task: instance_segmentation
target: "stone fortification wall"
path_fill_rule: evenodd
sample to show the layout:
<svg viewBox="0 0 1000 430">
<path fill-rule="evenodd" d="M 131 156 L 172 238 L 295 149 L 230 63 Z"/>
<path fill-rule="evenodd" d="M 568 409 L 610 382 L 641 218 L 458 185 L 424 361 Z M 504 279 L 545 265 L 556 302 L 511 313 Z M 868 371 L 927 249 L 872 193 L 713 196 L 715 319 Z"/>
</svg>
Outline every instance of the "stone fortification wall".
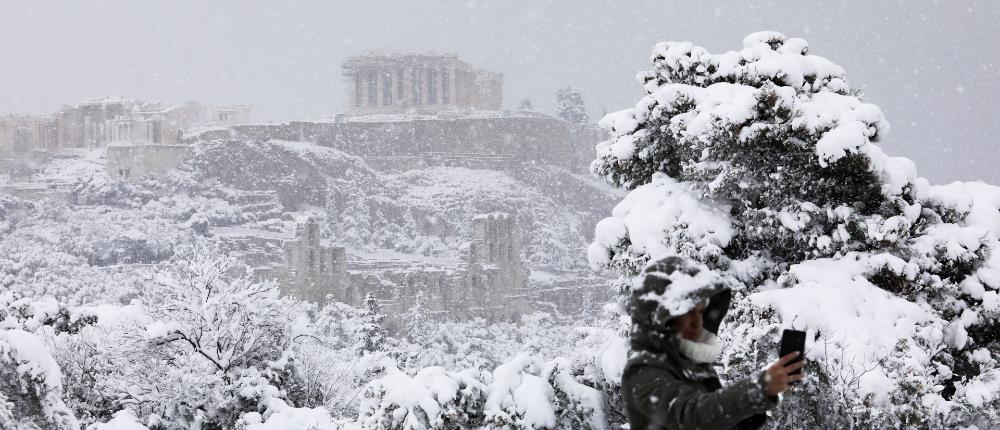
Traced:
<svg viewBox="0 0 1000 430">
<path fill-rule="evenodd" d="M 182 161 L 190 155 L 192 148 L 187 145 L 151 145 L 111 145 L 106 148 L 106 171 L 109 176 L 130 179 L 139 178 L 148 174 L 160 172 L 175 168 Z"/>
<path fill-rule="evenodd" d="M 534 162 L 556 166 L 575 171 L 585 171 L 593 157 L 594 145 L 605 136 L 593 127 L 575 125 L 555 118 L 542 116 L 500 116 L 479 118 L 416 119 L 401 121 L 353 121 L 318 123 L 310 122 L 295 122 L 278 125 L 247 125 L 203 133 L 200 139 L 223 139 L 235 136 L 263 142 L 272 139 L 311 142 L 363 157 L 376 168 L 399 169 L 442 164 L 487 168 L 499 168 L 514 162 Z"/>
</svg>

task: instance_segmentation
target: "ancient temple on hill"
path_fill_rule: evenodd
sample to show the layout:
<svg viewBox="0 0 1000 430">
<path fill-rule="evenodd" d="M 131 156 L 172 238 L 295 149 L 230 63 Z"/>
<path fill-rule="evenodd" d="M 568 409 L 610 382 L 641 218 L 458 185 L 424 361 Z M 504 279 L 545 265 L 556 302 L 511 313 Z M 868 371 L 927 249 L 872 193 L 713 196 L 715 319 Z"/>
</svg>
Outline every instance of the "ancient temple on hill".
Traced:
<svg viewBox="0 0 1000 430">
<path fill-rule="evenodd" d="M 375 53 L 347 58 L 341 66 L 348 83 L 347 112 L 351 114 L 395 113 L 411 111 L 426 113 L 454 109 L 500 110 L 502 103 L 502 74 L 481 69 L 461 60 L 454 54 L 394 54 Z"/>
</svg>

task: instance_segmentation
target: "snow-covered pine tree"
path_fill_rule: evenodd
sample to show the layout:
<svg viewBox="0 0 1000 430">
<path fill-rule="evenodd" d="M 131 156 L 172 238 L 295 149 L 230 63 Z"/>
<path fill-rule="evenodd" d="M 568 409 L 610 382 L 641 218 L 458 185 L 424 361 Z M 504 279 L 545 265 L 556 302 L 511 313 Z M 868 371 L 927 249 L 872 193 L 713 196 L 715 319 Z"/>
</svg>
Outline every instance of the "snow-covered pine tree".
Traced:
<svg viewBox="0 0 1000 430">
<path fill-rule="evenodd" d="M 557 105 L 556 110 L 557 116 L 569 122 L 576 124 L 583 124 L 589 121 L 588 115 L 586 113 L 583 97 L 579 90 L 570 86 L 557 89 L 556 98 Z"/>
<path fill-rule="evenodd" d="M 898 425 L 924 427 L 967 425 L 975 420 L 997 424 L 1000 401 L 1000 340 L 1000 258 L 997 233 L 1000 228 L 1000 189 L 977 182 L 930 186 L 908 159 L 887 156 L 876 144 L 890 129 L 878 106 L 862 102 L 860 91 L 848 86 L 843 69 L 825 58 L 809 54 L 807 42 L 768 31 L 747 36 L 742 50 L 715 54 L 686 42 L 662 42 L 653 49 L 652 69 L 638 75 L 646 95 L 635 107 L 606 115 L 600 123 L 612 137 L 599 145 L 592 172 L 631 192 L 599 225 L 588 254 L 593 267 L 609 267 L 622 277 L 618 285 L 627 308 L 628 282 L 649 259 L 677 253 L 705 263 L 725 277 L 735 290 L 734 304 L 722 331 L 730 373 L 748 372 L 771 360 L 782 327 L 808 329 L 812 340 L 807 348 L 811 381 L 784 403 L 772 424 L 874 428 Z"/>
<path fill-rule="evenodd" d="M 374 352 L 383 350 L 386 336 L 384 325 L 385 315 L 381 313 L 381 308 L 373 292 L 368 292 L 362 304 L 364 311 L 361 325 L 358 329 L 358 334 L 360 342 L 358 353 L 361 354 Z"/>
<path fill-rule="evenodd" d="M 414 299 L 414 303 L 402 316 L 405 334 L 408 340 L 415 343 L 422 344 L 419 339 L 428 334 L 431 329 L 428 312 L 424 302 L 426 301 L 423 290 L 418 290 L 415 295 Z"/>
<path fill-rule="evenodd" d="M 518 103 L 517 108 L 518 110 L 523 111 L 533 111 L 534 109 L 533 104 L 529 98 L 524 98 Z"/>
</svg>

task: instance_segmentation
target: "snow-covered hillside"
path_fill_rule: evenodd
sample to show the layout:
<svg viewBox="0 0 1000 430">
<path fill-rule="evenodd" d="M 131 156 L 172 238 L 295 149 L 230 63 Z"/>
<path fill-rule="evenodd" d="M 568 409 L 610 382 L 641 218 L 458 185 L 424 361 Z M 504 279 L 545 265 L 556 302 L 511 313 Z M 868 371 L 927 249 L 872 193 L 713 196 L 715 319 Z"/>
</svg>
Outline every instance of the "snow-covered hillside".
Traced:
<svg viewBox="0 0 1000 430">
<path fill-rule="evenodd" d="M 261 144 L 229 140 L 199 142 L 190 158 L 176 170 L 130 182 L 109 178 L 95 157 L 49 163 L 38 179 L 70 183 L 68 203 L 55 200 L 28 201 L 4 195 L 0 201 L 0 284 L 5 292 L 0 313 L 5 335 L 0 344 L 14 360 L 38 356 L 28 364 L 49 367 L 53 385 L 37 385 L 38 394 L 53 398 L 43 406 L 85 423 L 112 420 L 102 426 L 148 424 L 158 419 L 180 422 L 241 419 L 250 429 L 307 416 L 340 423 L 390 400 L 364 386 L 381 375 L 412 371 L 427 366 L 494 369 L 524 350 L 533 354 L 504 372 L 526 372 L 544 384 L 582 394 L 561 372 L 587 367 L 595 359 L 570 348 L 579 339 L 594 339 L 595 333 L 579 333 L 544 314 L 525 316 L 527 325 L 433 320 L 417 306 L 401 319 L 408 330 L 373 344 L 365 339 L 382 329 L 364 311 L 336 303 L 320 306 L 278 299 L 274 288 L 242 276 L 214 231 L 221 227 L 281 233 L 293 230 L 302 213 L 320 220 L 323 238 L 359 254 L 426 257 L 428 261 L 460 259 L 471 234 L 471 218 L 484 213 L 510 212 L 523 226 L 525 264 L 545 276 L 531 277 L 550 290 L 553 282 L 589 276 L 584 253 L 594 219 L 608 210 L 619 193 L 589 178 L 541 165 L 507 171 L 437 166 L 390 173 L 373 170 L 360 158 L 336 150 L 298 142 L 272 141 Z M 183 346 L 192 330 L 210 330 L 213 337 L 271 334 L 268 347 L 249 346 L 230 372 L 221 355 Z M 228 415 L 231 405 L 193 406 L 174 410 L 178 396 L 228 396 L 260 402 L 261 417 Z M 192 295 L 177 287 L 210 280 L 231 300 L 254 304 L 254 309 L 239 310 Z M 224 320 L 243 324 L 201 326 L 192 313 L 210 310 Z M 0 420 L 31 411 L 31 404 L 0 402 Z M 293 363 L 314 386 L 290 389 L 285 381 Z M 479 376 L 483 397 L 494 392 L 488 372 Z M 533 420 L 557 419 L 552 405 Z M 198 375 L 213 375 L 186 389 L 185 381 Z M 110 415 L 118 405 L 133 404 L 132 411 Z M 355 400 L 361 396 L 373 396 L 361 410 Z M 506 409 L 494 411 L 507 419 L 519 419 Z M 549 362 L 557 356 L 573 357 L 573 362 Z M 149 391 L 166 385 L 177 388 L 169 392 Z M 311 413 L 291 406 L 318 406 Z M 376 349 L 357 355 L 365 343 Z M 159 359 L 156 377 L 147 375 Z M 39 350 L 29 341 L 48 345 Z M 176 300 L 179 307 L 160 306 Z M 498 398 L 496 407 L 509 406 Z"/>
</svg>

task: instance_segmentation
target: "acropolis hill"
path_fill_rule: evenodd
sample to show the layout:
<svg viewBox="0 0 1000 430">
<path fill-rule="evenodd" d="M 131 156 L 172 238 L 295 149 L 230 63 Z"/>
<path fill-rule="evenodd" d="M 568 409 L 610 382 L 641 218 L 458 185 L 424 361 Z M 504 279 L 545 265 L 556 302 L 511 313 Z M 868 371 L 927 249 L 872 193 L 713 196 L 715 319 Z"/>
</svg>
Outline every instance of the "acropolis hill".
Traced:
<svg viewBox="0 0 1000 430">
<path fill-rule="evenodd" d="M 305 178 L 295 163 L 281 142 L 295 142 L 294 149 L 312 146 L 355 157 L 374 172 L 394 174 L 438 168 L 453 168 L 510 178 L 539 189 L 581 214 L 610 203 L 574 175 L 585 173 L 595 145 L 605 135 L 596 128 L 528 110 L 502 110 L 503 77 L 500 73 L 482 70 L 451 55 L 375 53 L 347 58 L 341 66 L 348 91 L 345 112 L 323 120 L 268 124 L 252 124 L 249 106 L 206 106 L 193 102 L 179 108 L 121 98 L 105 98 L 63 107 L 54 117 L 11 116 L 0 119 L 0 146 L 10 163 L 29 158 L 40 164 L 99 152 L 107 177 L 131 184 L 177 168 L 201 173 L 239 191 L 225 199 L 248 222 L 190 221 L 191 227 L 222 242 L 227 253 L 260 277 L 279 280 L 283 293 L 312 301 L 333 300 L 358 305 L 372 292 L 391 316 L 406 313 L 419 300 L 432 313 L 460 318 L 483 317 L 493 320 L 513 320 L 532 309 L 528 304 L 541 296 L 554 305 L 576 303 L 566 294 L 584 287 L 588 280 L 545 278 L 546 292 L 530 291 L 530 267 L 524 257 L 529 231 L 540 223 L 515 206 L 467 212 L 456 232 L 423 222 L 412 234 L 449 239 L 459 233 L 467 243 L 444 258 L 404 253 L 363 250 L 344 245 L 345 239 L 331 233 L 355 203 L 331 200 L 328 182 L 343 175 L 337 171 L 319 171 L 320 182 L 284 190 L 270 188 L 259 178 L 277 174 Z M 59 198 L 74 204 L 79 197 L 69 182 L 39 180 L 29 170 L 22 181 L 4 186 L 10 193 L 28 198 Z M 408 216 L 405 207 L 379 207 L 378 212 L 392 219 Z M 322 228 L 314 207 L 327 207 Z M 287 172 L 271 172 L 288 160 Z"/>
</svg>

